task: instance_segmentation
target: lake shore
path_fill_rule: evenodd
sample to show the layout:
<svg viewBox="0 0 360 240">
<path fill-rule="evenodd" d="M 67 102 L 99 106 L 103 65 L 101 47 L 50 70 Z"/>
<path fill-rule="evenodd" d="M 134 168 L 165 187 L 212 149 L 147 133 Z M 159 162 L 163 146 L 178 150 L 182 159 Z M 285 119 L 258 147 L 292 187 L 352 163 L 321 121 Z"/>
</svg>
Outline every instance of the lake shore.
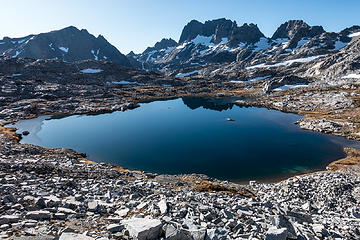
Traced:
<svg viewBox="0 0 360 240">
<path fill-rule="evenodd" d="M 160 174 L 184 174 L 201 173 L 217 179 L 233 181 L 237 183 L 252 180 L 268 183 L 282 180 L 295 175 L 312 172 L 324 169 L 331 162 L 344 157 L 343 147 L 348 147 L 352 142 L 344 138 L 301 130 L 294 122 L 300 120 L 301 116 L 255 107 L 240 108 L 233 104 L 236 99 L 193 98 L 195 97 L 145 103 L 135 110 L 94 115 L 80 115 L 68 116 L 64 115 L 44 116 L 11 124 L 6 126 L 18 128 L 17 133 L 30 133 L 23 136 L 21 143 L 32 144 L 47 148 L 57 148 L 66 147 L 86 154 L 90 160 L 117 165 L 127 168 Z M 235 120 L 230 125 L 225 119 L 230 116 Z M 148 146 L 148 140 L 142 139 L 152 139 L 153 143 Z M 164 149 L 161 151 L 153 151 L 153 149 Z M 264 168 L 256 170 L 258 165 Z M 248 151 L 256 148 L 257 152 Z M 137 150 L 141 145 L 141 153 Z M 148 159 L 153 159 L 150 165 Z M 207 129 L 212 129 L 210 134 Z M 267 132 L 266 136 L 261 134 Z M 96 141 L 96 146 L 92 145 Z"/>
</svg>

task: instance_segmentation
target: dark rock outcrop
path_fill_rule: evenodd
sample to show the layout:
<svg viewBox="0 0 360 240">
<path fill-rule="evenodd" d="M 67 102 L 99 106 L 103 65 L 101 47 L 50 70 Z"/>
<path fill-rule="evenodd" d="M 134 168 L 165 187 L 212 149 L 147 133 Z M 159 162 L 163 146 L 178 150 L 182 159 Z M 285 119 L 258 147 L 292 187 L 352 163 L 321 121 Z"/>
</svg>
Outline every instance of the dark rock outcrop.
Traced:
<svg viewBox="0 0 360 240">
<path fill-rule="evenodd" d="M 233 28 L 230 39 L 229 44 L 230 42 L 230 46 L 235 46 L 239 44 L 240 43 L 250 43 L 252 44 L 257 42 L 261 39 L 259 38 L 265 37 L 263 34 L 255 24 L 246 24 L 246 23 L 240 27 L 237 27 Z"/>
<path fill-rule="evenodd" d="M 153 51 L 153 50 L 157 50 L 166 49 L 172 47 L 176 47 L 178 45 L 176 41 L 170 38 L 168 39 L 164 38 L 159 42 L 157 42 L 153 47 L 149 47 L 142 53 L 147 53 Z"/>
<path fill-rule="evenodd" d="M 326 32 L 325 31 L 322 26 L 310 26 L 303 21 L 301 20 L 290 20 L 279 27 L 273 35 L 272 38 L 273 40 L 277 39 L 286 38 L 290 39 L 290 43 L 289 46 L 290 48 L 294 48 L 296 47 L 298 42 L 303 38 L 311 38 L 321 34 L 321 33 Z"/>
<path fill-rule="evenodd" d="M 217 44 L 222 41 L 223 38 L 227 38 L 233 46 L 234 46 L 240 43 L 253 43 L 258 42 L 260 38 L 264 36 L 255 24 L 245 24 L 239 28 L 236 22 L 223 18 L 210 21 L 207 21 L 204 23 L 194 20 L 188 23 L 184 28 L 180 37 L 179 43 L 181 44 L 187 41 L 191 41 L 198 36 L 204 36 L 208 37 L 213 35 L 211 42 Z"/>
</svg>

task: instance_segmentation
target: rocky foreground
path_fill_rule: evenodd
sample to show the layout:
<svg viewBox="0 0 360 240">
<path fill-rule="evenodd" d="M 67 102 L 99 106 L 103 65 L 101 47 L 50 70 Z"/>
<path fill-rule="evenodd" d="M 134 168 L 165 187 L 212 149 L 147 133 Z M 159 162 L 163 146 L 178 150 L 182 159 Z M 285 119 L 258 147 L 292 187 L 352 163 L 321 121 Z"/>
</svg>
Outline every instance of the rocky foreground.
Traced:
<svg viewBox="0 0 360 240">
<path fill-rule="evenodd" d="M 298 176 L 279 183 L 269 184 L 262 184 L 251 181 L 249 185 L 243 186 L 226 182 L 222 182 L 199 175 L 168 176 L 132 171 L 104 164 L 88 162 L 82 155 L 66 149 L 49 150 L 30 145 L 21 145 L 16 142 L 16 137 L 10 132 L 3 129 L 0 135 L 0 239 L 8 239 L 178 239 L 347 239 L 360 239 L 360 175 L 351 171 L 322 172 L 304 176 Z"/>
</svg>

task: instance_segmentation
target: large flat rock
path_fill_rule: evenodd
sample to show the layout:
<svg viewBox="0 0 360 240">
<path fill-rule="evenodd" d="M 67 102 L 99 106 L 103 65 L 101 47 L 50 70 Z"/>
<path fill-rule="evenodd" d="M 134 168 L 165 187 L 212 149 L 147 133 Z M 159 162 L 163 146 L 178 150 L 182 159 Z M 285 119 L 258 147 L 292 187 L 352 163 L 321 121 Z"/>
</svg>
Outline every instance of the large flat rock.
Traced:
<svg viewBox="0 0 360 240">
<path fill-rule="evenodd" d="M 157 219 L 145 218 L 134 218 L 127 220 L 123 220 L 122 223 L 129 232 L 130 236 L 138 240 L 154 240 L 159 239 L 162 229 L 162 225 L 161 221 Z"/>
</svg>

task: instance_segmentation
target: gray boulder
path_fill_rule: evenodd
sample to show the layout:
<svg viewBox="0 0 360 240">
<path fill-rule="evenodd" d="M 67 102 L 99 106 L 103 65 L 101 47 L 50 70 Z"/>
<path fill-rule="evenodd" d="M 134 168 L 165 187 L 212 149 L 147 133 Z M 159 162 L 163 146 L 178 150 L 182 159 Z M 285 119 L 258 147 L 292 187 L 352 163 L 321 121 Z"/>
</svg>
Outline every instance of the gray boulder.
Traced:
<svg viewBox="0 0 360 240">
<path fill-rule="evenodd" d="M 265 238 L 265 240 L 286 240 L 287 238 L 287 229 L 285 228 L 278 229 L 274 228 L 270 228 L 267 232 Z"/>
<path fill-rule="evenodd" d="M 135 218 L 137 217 L 127 220 L 123 220 L 122 223 L 129 232 L 129 235 L 133 238 L 137 240 L 154 240 L 159 239 L 160 236 L 162 232 L 162 225 L 161 221 L 157 219 L 145 218 Z"/>
</svg>

